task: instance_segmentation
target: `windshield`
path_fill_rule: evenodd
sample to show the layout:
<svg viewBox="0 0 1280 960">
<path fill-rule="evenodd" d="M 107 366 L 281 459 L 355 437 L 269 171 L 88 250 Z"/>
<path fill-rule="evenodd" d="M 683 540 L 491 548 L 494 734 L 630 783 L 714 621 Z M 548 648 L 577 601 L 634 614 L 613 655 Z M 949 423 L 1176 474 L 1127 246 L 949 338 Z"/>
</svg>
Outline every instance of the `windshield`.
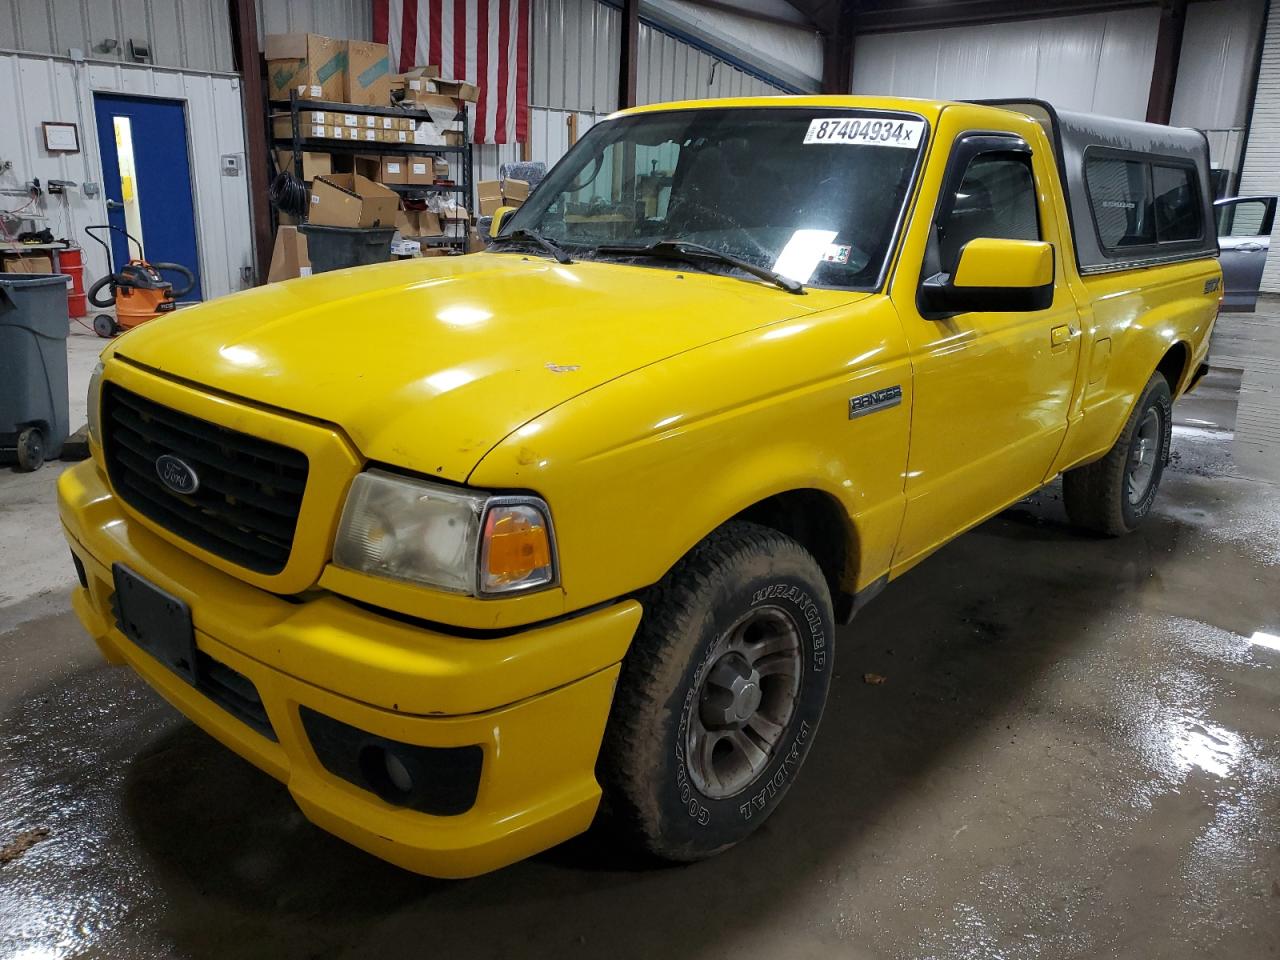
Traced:
<svg viewBox="0 0 1280 960">
<path fill-rule="evenodd" d="M 559 162 L 531 199 L 504 224 L 503 235 L 520 230 L 534 230 L 580 257 L 627 257 L 613 248 L 671 241 L 700 244 L 806 284 L 863 289 L 878 288 L 924 141 L 925 122 L 917 116 L 880 111 L 773 107 L 678 110 L 629 116 L 598 124 Z M 734 267 L 712 262 L 704 268 L 731 272 Z"/>
</svg>

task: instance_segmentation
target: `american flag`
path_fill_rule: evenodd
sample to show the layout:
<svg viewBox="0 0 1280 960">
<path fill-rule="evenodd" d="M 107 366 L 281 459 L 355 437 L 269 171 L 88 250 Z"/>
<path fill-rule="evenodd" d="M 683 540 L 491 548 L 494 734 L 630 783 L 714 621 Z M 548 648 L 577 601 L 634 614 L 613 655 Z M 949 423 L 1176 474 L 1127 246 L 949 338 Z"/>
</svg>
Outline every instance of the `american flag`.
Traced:
<svg viewBox="0 0 1280 960">
<path fill-rule="evenodd" d="M 528 137 L 529 46 L 530 0 L 373 0 L 373 40 L 389 44 L 392 69 L 404 72 L 417 65 L 438 65 L 443 77 L 476 83 L 481 91 L 473 113 L 475 143 L 526 142 Z"/>
</svg>

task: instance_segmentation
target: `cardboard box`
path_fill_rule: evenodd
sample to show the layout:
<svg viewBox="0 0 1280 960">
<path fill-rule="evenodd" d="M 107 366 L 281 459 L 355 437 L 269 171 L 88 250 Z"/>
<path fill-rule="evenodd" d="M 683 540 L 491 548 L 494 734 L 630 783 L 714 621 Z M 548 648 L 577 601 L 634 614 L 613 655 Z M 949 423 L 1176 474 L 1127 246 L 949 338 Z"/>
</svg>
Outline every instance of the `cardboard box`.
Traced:
<svg viewBox="0 0 1280 960">
<path fill-rule="evenodd" d="M 527 181 L 512 178 L 508 178 L 502 182 L 502 196 L 507 205 L 519 206 L 529 197 L 529 185 Z"/>
<path fill-rule="evenodd" d="M 442 95 L 474 103 L 478 100 L 479 90 L 476 85 L 465 81 L 440 79 L 435 81 L 436 92 Z"/>
<path fill-rule="evenodd" d="M 375 143 L 379 142 L 379 130 L 372 128 L 359 128 L 357 132 L 357 138 L 360 142 L 369 143 Z"/>
<path fill-rule="evenodd" d="M 406 158 L 398 155 L 386 155 L 381 157 L 378 181 L 384 184 L 407 184 Z"/>
<path fill-rule="evenodd" d="M 306 138 L 323 138 L 328 136 L 327 124 L 325 119 L 326 115 L 323 111 L 299 111 L 299 136 Z M 280 114 L 272 114 L 271 123 L 272 137 L 289 140 L 293 135 L 291 115 L 287 113 Z"/>
<path fill-rule="evenodd" d="M 24 254 L 18 256 L 6 255 L 0 259 L 0 264 L 3 268 L 3 272 L 18 274 L 54 274 L 52 256 L 45 254 Z"/>
<path fill-rule="evenodd" d="M 449 179 L 451 170 L 449 161 L 442 157 L 436 156 L 432 158 L 433 171 L 435 179 Z"/>
<path fill-rule="evenodd" d="M 404 131 L 412 134 L 416 126 L 415 122 L 412 118 L 404 117 L 393 118 L 395 123 L 394 129 Z"/>
<path fill-rule="evenodd" d="M 417 211 L 399 209 L 396 214 L 395 227 L 402 237 L 412 237 L 417 236 Z"/>
<path fill-rule="evenodd" d="M 296 227 L 283 225 L 278 228 L 268 274 L 267 281 L 271 283 L 302 276 L 311 276 L 312 270 L 309 258 L 307 237 L 298 231 Z"/>
<path fill-rule="evenodd" d="M 414 80 L 433 79 L 440 77 L 440 67 L 433 65 L 417 65 L 402 74 L 406 82 Z"/>
<path fill-rule="evenodd" d="M 438 246 L 423 247 L 420 254 L 421 257 L 440 257 L 450 255 L 452 251 L 448 247 Z"/>
<path fill-rule="evenodd" d="M 268 93 L 270 99 L 288 99 L 290 92 L 300 87 L 304 88 L 302 95 L 315 99 L 343 100 L 347 73 L 348 52 L 346 42 L 316 34 L 305 33 L 269 34 L 265 42 L 265 57 L 267 61 Z"/>
<path fill-rule="evenodd" d="M 406 184 L 430 184 L 434 182 L 434 175 L 432 158 L 424 156 L 407 156 L 406 161 Z"/>
<path fill-rule="evenodd" d="M 368 179 L 376 181 L 379 177 L 381 168 L 381 155 L 370 153 L 337 158 L 337 172 L 355 173 Z"/>
<path fill-rule="evenodd" d="M 447 126 L 455 121 L 460 109 L 458 99 L 435 94 L 420 93 L 415 95 L 410 99 L 406 99 L 402 104 L 406 109 L 421 112 L 428 112 L 433 122 L 440 126 Z"/>
<path fill-rule="evenodd" d="M 342 173 L 316 178 L 313 185 L 308 220 L 311 224 L 345 227 L 367 227 L 393 224 L 399 201 L 397 194 L 388 188 L 357 173 Z"/>
<path fill-rule="evenodd" d="M 304 151 L 301 155 L 302 167 L 302 180 L 311 181 L 317 176 L 327 175 L 333 172 L 332 157 L 329 153 Z M 294 164 L 292 151 L 282 150 L 276 153 L 278 170 L 294 172 Z"/>
<path fill-rule="evenodd" d="M 347 45 L 347 70 L 345 75 L 344 98 L 347 103 L 381 107 L 390 106 L 390 65 L 389 50 L 386 44 L 364 41 L 348 40 Z"/>
<path fill-rule="evenodd" d="M 428 210 L 418 211 L 416 225 L 418 231 L 416 235 L 420 237 L 437 237 L 443 235 L 443 230 L 440 218 L 435 212 Z"/>
<path fill-rule="evenodd" d="M 464 145 L 463 135 L 461 131 L 455 130 L 445 130 L 443 136 L 445 145 L 452 146 L 460 146 Z"/>
<path fill-rule="evenodd" d="M 496 180 L 484 180 L 476 182 L 476 192 L 480 216 L 492 216 L 503 203 L 501 182 Z"/>
</svg>

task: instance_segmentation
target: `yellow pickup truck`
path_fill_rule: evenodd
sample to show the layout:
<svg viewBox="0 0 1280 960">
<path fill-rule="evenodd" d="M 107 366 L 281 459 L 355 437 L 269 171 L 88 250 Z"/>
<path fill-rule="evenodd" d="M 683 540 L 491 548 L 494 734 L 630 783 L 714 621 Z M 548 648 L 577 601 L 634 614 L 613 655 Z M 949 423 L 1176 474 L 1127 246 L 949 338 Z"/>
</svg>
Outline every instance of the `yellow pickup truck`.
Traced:
<svg viewBox="0 0 1280 960">
<path fill-rule="evenodd" d="M 110 662 L 126 663 L 195 723 L 286 785 L 309 820 L 377 856 L 425 874 L 457 878 L 497 868 L 586 831 L 601 806 L 643 850 L 674 861 L 703 858 L 742 840 L 775 811 L 814 742 L 833 670 L 837 629 L 883 586 L 959 534 L 1061 475 L 1071 521 L 1105 535 L 1128 532 L 1150 511 L 1169 449 L 1171 402 L 1197 382 L 1222 294 L 1205 139 L 1197 132 L 1056 112 L 1043 102 L 973 104 L 858 97 L 809 97 L 664 104 L 622 112 L 592 128 L 518 210 L 503 210 L 486 253 L 341 270 L 246 291 L 142 326 L 108 346 L 89 390 L 92 459 L 60 476 L 60 510 L 80 581 L 73 607 Z"/>
</svg>

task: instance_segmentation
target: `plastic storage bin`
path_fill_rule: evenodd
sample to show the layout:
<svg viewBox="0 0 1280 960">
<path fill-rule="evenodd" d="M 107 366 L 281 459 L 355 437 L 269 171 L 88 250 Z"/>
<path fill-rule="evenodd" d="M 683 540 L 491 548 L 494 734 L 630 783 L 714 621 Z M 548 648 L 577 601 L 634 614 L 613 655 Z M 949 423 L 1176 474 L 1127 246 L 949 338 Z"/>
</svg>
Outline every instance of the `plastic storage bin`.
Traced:
<svg viewBox="0 0 1280 960">
<path fill-rule="evenodd" d="M 350 267 L 386 262 L 390 259 L 390 245 L 395 232 L 395 228 L 353 228 L 300 224 L 298 230 L 307 237 L 308 253 L 313 273 L 325 272 Z"/>
<path fill-rule="evenodd" d="M 0 457 L 9 462 L 16 460 L 22 470 L 36 470 L 47 458 L 57 458 L 69 432 L 67 355 L 66 344 L 69 323 L 66 277 L 61 275 L 0 274 Z"/>
</svg>

